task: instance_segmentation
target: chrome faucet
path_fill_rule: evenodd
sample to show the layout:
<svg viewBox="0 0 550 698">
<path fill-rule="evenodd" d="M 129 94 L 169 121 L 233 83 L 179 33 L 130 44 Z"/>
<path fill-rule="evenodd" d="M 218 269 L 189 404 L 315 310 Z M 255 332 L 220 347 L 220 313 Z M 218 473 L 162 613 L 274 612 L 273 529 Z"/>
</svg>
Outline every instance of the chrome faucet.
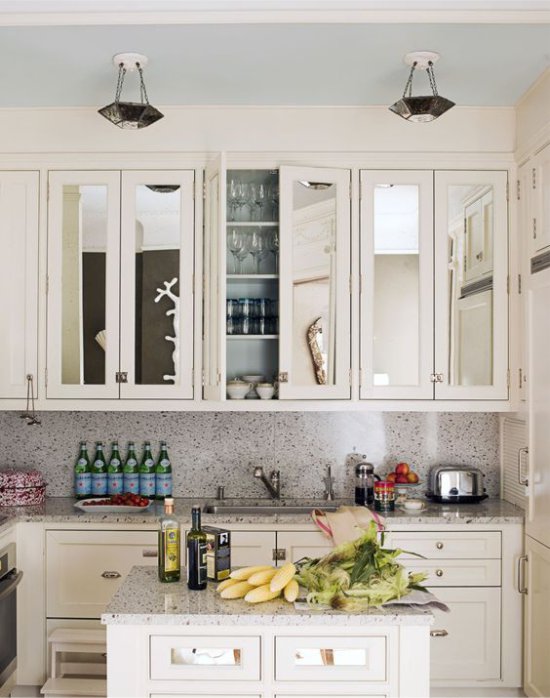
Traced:
<svg viewBox="0 0 550 698">
<path fill-rule="evenodd" d="M 268 480 L 261 466 L 256 466 L 254 469 L 254 477 L 261 479 L 261 480 L 267 489 L 272 499 L 280 499 L 280 471 L 272 471 Z"/>
</svg>

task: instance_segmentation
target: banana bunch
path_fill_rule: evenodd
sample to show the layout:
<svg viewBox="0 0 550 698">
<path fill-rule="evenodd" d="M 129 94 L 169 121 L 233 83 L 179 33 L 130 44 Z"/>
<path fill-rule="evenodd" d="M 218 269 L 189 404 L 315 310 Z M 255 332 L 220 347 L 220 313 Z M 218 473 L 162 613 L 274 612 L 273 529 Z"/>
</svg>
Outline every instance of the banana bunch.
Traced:
<svg viewBox="0 0 550 698">
<path fill-rule="evenodd" d="M 221 582 L 216 589 L 222 599 L 238 599 L 242 598 L 249 603 L 257 603 L 272 600 L 282 595 L 290 603 L 294 602 L 298 596 L 299 586 L 294 577 L 296 570 L 294 563 L 287 563 L 280 568 L 276 568 L 272 566 L 256 566 L 241 568 L 233 571 L 228 579 Z"/>
</svg>

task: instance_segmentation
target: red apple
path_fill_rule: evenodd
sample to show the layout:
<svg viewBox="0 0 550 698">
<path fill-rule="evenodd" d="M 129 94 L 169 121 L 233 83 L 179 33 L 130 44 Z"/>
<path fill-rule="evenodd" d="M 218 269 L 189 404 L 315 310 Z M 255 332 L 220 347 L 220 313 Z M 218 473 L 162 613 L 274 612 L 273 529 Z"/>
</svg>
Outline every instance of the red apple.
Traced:
<svg viewBox="0 0 550 698">
<path fill-rule="evenodd" d="M 419 482 L 419 476 L 414 472 L 412 471 L 407 474 L 407 481 L 410 483 L 415 484 Z"/>
<path fill-rule="evenodd" d="M 395 470 L 396 474 L 401 475 L 406 475 L 410 472 L 410 468 L 408 464 L 404 462 L 401 462 L 396 465 Z"/>
<path fill-rule="evenodd" d="M 398 473 L 395 480 L 396 484 L 407 484 L 409 481 L 407 475 L 399 474 Z"/>
<path fill-rule="evenodd" d="M 386 481 L 391 482 L 395 482 L 397 476 L 395 472 L 390 472 L 386 477 Z"/>
</svg>

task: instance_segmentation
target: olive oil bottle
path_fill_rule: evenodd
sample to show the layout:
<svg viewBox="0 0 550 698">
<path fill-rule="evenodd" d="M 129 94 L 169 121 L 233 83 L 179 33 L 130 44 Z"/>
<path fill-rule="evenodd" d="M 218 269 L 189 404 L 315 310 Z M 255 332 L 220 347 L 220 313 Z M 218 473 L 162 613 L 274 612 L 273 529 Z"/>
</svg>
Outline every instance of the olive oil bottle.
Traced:
<svg viewBox="0 0 550 698">
<path fill-rule="evenodd" d="M 187 535 L 187 553 L 188 557 L 187 564 L 187 585 L 190 590 L 204 590 L 207 586 L 207 538 L 206 534 L 201 528 L 201 513 L 200 506 L 196 505 L 192 507 L 192 526 Z"/>
<path fill-rule="evenodd" d="M 174 501 L 171 497 L 164 500 L 164 515 L 161 517 L 158 538 L 158 574 L 160 582 L 176 582 L 180 580 L 180 529 L 178 521 L 174 516 Z"/>
</svg>

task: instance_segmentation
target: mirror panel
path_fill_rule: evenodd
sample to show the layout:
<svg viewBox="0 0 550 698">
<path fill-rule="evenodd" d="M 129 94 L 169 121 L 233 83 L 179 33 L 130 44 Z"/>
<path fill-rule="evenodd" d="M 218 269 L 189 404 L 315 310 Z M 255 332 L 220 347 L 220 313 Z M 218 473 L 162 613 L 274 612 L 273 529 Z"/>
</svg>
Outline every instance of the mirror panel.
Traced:
<svg viewBox="0 0 550 698">
<path fill-rule="evenodd" d="M 62 239 L 61 282 L 62 291 L 61 326 L 61 382 L 66 385 L 96 385 L 105 384 L 106 310 L 107 226 L 107 203 L 108 189 L 106 185 L 89 185 L 67 184 L 62 187 Z"/>
<path fill-rule="evenodd" d="M 215 648 L 195 648 L 180 647 L 171 649 L 171 663 L 174 665 L 189 665 L 212 666 L 242 666 L 241 653 L 241 649 Z"/>
</svg>

